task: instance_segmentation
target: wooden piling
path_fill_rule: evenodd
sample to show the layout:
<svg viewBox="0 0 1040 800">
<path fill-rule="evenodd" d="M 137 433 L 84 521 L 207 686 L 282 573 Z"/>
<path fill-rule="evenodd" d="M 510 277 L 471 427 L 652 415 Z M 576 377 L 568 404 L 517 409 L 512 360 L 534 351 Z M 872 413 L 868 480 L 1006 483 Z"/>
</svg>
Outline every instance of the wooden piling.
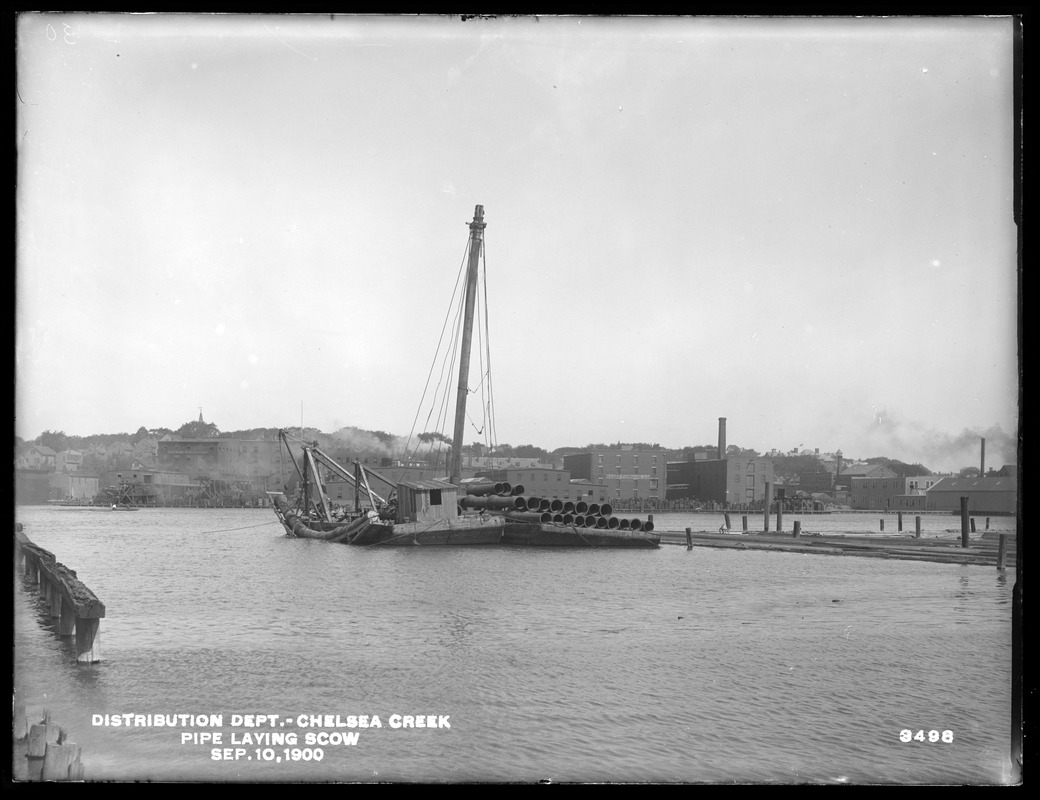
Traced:
<svg viewBox="0 0 1040 800">
<path fill-rule="evenodd" d="M 1006 562 L 1008 546 L 1008 534 L 1002 532 L 999 536 L 997 559 L 997 569 L 1002 571 L 1006 569 Z"/>
<path fill-rule="evenodd" d="M 24 561 L 27 582 L 37 582 L 38 594 L 47 601 L 49 614 L 58 619 L 57 631 L 59 636 L 69 636 L 75 633 L 77 660 L 82 663 L 94 663 L 100 661 L 100 619 L 105 616 L 105 608 L 92 591 L 77 578 L 75 571 L 56 561 L 54 555 L 34 544 L 16 526 L 15 543 L 17 557 Z"/>
<path fill-rule="evenodd" d="M 59 744 L 49 744 L 47 747 L 42 770 L 42 780 L 47 781 L 65 780 L 69 779 L 71 766 L 80 760 L 80 746 L 69 742 Z"/>
<path fill-rule="evenodd" d="M 764 485 L 763 524 L 765 533 L 769 533 L 770 529 L 770 525 L 769 521 L 770 517 L 770 502 L 771 498 L 770 489 L 770 482 L 766 481 Z"/>
<path fill-rule="evenodd" d="M 990 525 L 990 517 L 986 517 L 985 524 L 985 530 L 989 531 Z"/>
<path fill-rule="evenodd" d="M 903 529 L 903 514 L 901 511 L 897 513 L 897 531 L 902 533 Z"/>
<path fill-rule="evenodd" d="M 884 531 L 885 526 L 885 522 L 884 518 L 880 518 L 880 531 Z"/>
<path fill-rule="evenodd" d="M 915 517 L 915 538 L 921 538 L 921 518 L 919 515 Z"/>
<path fill-rule="evenodd" d="M 798 538 L 800 534 L 800 529 L 801 523 L 799 520 L 795 520 L 793 526 L 793 538 Z"/>
<path fill-rule="evenodd" d="M 783 529 L 783 513 L 782 508 L 783 500 L 778 498 L 777 504 L 776 527 L 776 531 L 780 533 Z"/>
<path fill-rule="evenodd" d="M 742 529 L 744 533 L 748 533 L 748 516 L 743 514 L 742 519 Z"/>
<path fill-rule="evenodd" d="M 692 531 L 690 527 L 685 528 L 688 550 L 692 550 L 693 546 L 692 541 Z"/>
<path fill-rule="evenodd" d="M 969 521 L 968 509 L 969 497 L 962 496 L 960 499 L 961 525 L 961 544 L 962 548 L 968 548 L 969 544 Z"/>
<path fill-rule="evenodd" d="M 725 522 L 725 526 L 727 531 L 731 530 L 731 522 L 730 515 L 727 511 L 724 515 Z"/>
<path fill-rule="evenodd" d="M 975 519 L 974 517 L 970 517 L 970 532 L 975 534 L 976 530 L 976 524 Z"/>
</svg>

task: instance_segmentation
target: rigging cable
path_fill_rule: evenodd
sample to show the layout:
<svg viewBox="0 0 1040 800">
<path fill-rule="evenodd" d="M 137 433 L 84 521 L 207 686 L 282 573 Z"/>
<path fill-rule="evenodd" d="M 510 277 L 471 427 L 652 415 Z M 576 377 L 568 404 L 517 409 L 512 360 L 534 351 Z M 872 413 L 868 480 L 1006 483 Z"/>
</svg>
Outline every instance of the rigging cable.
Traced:
<svg viewBox="0 0 1040 800">
<path fill-rule="evenodd" d="M 421 399 L 420 399 L 410 432 L 405 445 L 406 460 L 410 460 L 409 449 L 411 442 L 430 384 L 444 338 L 445 332 L 448 328 L 448 324 L 452 315 L 452 311 L 462 280 L 469 250 L 469 242 L 467 238 L 467 244 L 464 251 L 462 262 L 446 315 L 431 365 Z M 412 454 L 418 452 L 418 444 Z"/>
</svg>

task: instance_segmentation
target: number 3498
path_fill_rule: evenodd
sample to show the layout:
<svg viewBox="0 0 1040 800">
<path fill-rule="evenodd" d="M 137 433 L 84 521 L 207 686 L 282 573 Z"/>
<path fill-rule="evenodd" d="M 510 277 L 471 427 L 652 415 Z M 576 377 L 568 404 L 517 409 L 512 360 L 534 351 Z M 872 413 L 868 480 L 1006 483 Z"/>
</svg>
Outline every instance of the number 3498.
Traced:
<svg viewBox="0 0 1040 800">
<path fill-rule="evenodd" d="M 936 730 L 931 730 L 927 732 L 919 729 L 916 733 L 909 729 L 900 730 L 899 739 L 902 742 L 920 741 L 952 743 L 954 738 L 952 730 L 947 730 L 940 732 Z"/>
</svg>

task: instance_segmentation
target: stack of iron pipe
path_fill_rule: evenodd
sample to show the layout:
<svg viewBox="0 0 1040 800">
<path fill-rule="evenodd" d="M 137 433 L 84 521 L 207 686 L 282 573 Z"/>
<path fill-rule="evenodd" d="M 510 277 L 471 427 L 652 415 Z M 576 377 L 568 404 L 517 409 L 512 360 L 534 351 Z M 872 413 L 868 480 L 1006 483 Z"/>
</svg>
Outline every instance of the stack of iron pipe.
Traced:
<svg viewBox="0 0 1040 800">
<path fill-rule="evenodd" d="M 502 512 L 512 519 L 534 522 L 602 529 L 651 532 L 654 528 L 653 522 L 630 518 L 613 517 L 613 507 L 608 503 L 588 503 L 584 501 L 566 501 L 524 495 L 522 486 L 512 486 L 510 490 L 477 497 L 474 489 L 494 484 L 472 484 L 467 487 L 467 496 L 460 501 L 460 508 L 480 508 Z"/>
</svg>

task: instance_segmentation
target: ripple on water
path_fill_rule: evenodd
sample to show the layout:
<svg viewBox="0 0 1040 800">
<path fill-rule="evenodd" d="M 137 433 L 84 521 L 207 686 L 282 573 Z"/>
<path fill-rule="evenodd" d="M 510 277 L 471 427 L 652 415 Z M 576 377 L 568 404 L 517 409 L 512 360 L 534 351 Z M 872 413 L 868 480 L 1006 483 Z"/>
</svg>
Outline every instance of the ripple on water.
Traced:
<svg viewBox="0 0 1040 800">
<path fill-rule="evenodd" d="M 833 782 L 989 783 L 1004 780 L 1009 743 L 1010 585 L 982 567 L 675 548 L 639 552 L 505 548 L 355 548 L 288 539 L 266 523 L 268 512 L 164 510 L 112 515 L 29 508 L 18 510 L 29 537 L 74 568 L 109 608 L 102 626 L 103 664 L 83 669 L 71 662 L 71 647 L 40 627 L 37 608 L 25 592 L 17 592 L 15 670 L 33 703 L 45 702 L 81 745 L 89 775 L 127 779 L 516 781 Z M 361 731 L 357 747 L 330 749 L 319 764 L 212 763 L 205 747 L 178 744 L 175 730 L 94 728 L 91 714 L 128 712 L 380 714 L 385 727 Z M 450 730 L 390 730 L 386 723 L 392 713 L 450 714 Z M 898 742 L 900 728 L 954 729 L 956 741 L 943 747 Z"/>
</svg>

